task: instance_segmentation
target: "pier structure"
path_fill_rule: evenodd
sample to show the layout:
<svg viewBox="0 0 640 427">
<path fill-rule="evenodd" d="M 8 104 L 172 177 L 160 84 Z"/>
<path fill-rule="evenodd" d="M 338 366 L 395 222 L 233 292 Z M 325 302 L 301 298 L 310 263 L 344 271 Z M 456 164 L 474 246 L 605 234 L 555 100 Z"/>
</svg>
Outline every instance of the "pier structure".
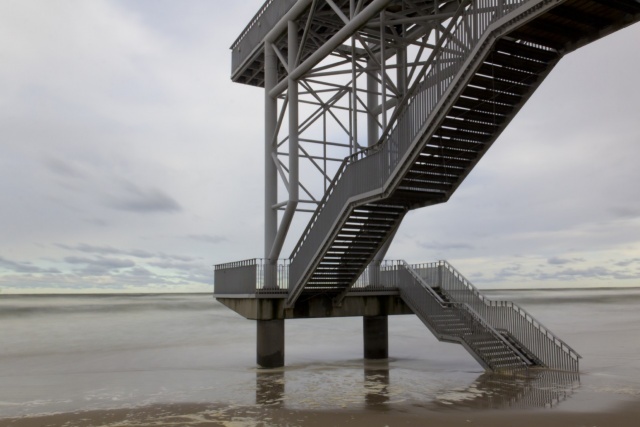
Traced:
<svg viewBox="0 0 640 427">
<path fill-rule="evenodd" d="M 577 371 L 579 355 L 522 308 L 508 301 L 490 301 L 446 261 L 418 265 L 382 260 L 407 211 L 446 202 L 564 55 L 640 20 L 640 0 L 267 0 L 232 46 L 232 80 L 264 90 L 264 141 L 265 225 L 263 258 L 215 265 L 215 296 L 219 301 L 249 319 L 257 320 L 257 364 L 265 368 L 284 365 L 285 319 L 362 315 L 364 358 L 388 357 L 388 315 L 416 314 L 439 340 L 461 344 L 487 370 L 519 369 L 534 366 Z M 301 235 L 291 235 L 293 218 L 302 218 L 308 223 Z M 292 253 L 282 256 L 285 241 L 291 242 Z"/>
</svg>

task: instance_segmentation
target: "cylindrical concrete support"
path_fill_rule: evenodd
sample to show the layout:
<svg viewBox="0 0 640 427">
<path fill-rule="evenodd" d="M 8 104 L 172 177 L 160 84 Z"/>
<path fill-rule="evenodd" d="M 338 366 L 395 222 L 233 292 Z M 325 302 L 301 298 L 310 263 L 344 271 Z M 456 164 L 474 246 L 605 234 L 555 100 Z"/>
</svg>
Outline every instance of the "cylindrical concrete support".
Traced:
<svg viewBox="0 0 640 427">
<path fill-rule="evenodd" d="M 365 359 L 384 359 L 388 358 L 388 316 L 365 316 L 363 319 L 364 356 Z"/>
<path fill-rule="evenodd" d="M 275 368 L 284 366 L 285 332 L 284 323 L 284 319 L 278 319 L 274 320 L 257 320 L 257 363 L 260 367 L 267 368 Z"/>
</svg>

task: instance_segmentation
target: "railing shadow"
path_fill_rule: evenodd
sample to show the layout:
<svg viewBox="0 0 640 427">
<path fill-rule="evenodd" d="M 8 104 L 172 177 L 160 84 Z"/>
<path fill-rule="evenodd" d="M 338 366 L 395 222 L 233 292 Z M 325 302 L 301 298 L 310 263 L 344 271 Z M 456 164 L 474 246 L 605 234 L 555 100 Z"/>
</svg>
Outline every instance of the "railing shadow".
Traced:
<svg viewBox="0 0 640 427">
<path fill-rule="evenodd" d="M 518 371 L 510 373 L 485 373 L 481 375 L 468 387 L 462 390 L 454 390 L 449 399 L 438 399 L 434 402 L 437 406 L 458 409 L 462 408 L 477 409 L 503 409 L 516 408 L 520 409 L 551 408 L 556 406 L 570 397 L 580 384 L 579 374 L 575 372 L 531 369 L 527 371 Z"/>
</svg>

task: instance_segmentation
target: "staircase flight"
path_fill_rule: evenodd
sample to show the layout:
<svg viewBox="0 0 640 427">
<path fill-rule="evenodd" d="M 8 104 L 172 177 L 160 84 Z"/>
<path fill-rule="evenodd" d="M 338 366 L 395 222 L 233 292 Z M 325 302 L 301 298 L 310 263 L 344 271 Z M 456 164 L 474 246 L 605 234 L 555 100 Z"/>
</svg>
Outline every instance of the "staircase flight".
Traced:
<svg viewBox="0 0 640 427">
<path fill-rule="evenodd" d="M 292 307 L 303 291 L 332 293 L 337 305 L 397 227 L 408 210 L 446 202 L 564 54 L 618 29 L 640 20 L 640 2 L 633 0 L 479 0 L 462 2 L 420 78 L 402 99 L 394 117 L 379 143 L 345 159 L 291 255 L 288 307 Z"/>
</svg>

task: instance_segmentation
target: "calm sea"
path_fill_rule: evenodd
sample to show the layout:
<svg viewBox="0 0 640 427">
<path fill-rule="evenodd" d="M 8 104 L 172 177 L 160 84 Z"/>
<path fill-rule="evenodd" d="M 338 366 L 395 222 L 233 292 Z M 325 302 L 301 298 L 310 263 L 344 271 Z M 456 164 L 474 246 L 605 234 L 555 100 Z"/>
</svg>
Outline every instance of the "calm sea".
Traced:
<svg viewBox="0 0 640 427">
<path fill-rule="evenodd" d="M 362 358 L 362 322 L 360 318 L 297 320 L 286 322 L 286 368 L 270 371 L 255 368 L 255 323 L 233 313 L 207 295 L 8 296 L 0 296 L 0 418 L 95 409 L 125 408 L 160 403 L 213 403 L 234 408 L 276 404 L 292 408 L 320 409 L 349 408 L 400 410 L 405 406 L 431 408 L 538 407 L 562 411 L 587 405 L 595 411 L 613 404 L 640 400 L 640 289 L 608 290 L 540 290 L 487 292 L 489 298 L 514 300 L 583 355 L 580 376 L 543 373 L 524 378 L 487 375 L 461 346 L 438 342 L 414 315 L 390 317 L 390 360 L 382 362 L 365 362 Z"/>
</svg>

